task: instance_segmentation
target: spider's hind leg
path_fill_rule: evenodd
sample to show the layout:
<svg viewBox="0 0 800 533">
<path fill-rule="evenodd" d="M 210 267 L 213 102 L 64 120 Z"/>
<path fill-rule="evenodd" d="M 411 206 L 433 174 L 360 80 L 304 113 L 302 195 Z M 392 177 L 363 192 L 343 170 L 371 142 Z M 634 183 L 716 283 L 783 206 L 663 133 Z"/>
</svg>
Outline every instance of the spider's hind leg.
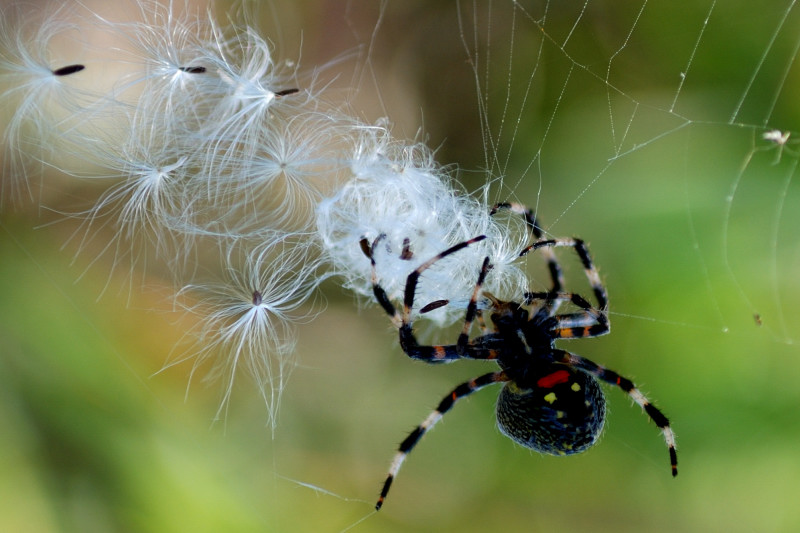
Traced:
<svg viewBox="0 0 800 533">
<path fill-rule="evenodd" d="M 668 418 L 650 402 L 648 398 L 636 387 L 632 381 L 583 357 L 561 350 L 554 350 L 554 353 L 561 355 L 561 362 L 571 367 L 580 369 L 611 385 L 618 387 L 632 398 L 645 412 L 660 429 L 667 445 L 669 452 L 672 475 L 677 476 L 677 460 L 675 435 L 671 428 Z"/>
<path fill-rule="evenodd" d="M 392 483 L 405 459 L 419 441 L 453 406 L 458 400 L 494 383 L 508 381 L 508 377 L 501 371 L 489 373 L 461 384 L 443 398 L 435 410 L 416 428 L 412 431 L 400 445 L 393 461 L 377 502 L 375 508 L 380 510 L 390 489 Z"/>
</svg>

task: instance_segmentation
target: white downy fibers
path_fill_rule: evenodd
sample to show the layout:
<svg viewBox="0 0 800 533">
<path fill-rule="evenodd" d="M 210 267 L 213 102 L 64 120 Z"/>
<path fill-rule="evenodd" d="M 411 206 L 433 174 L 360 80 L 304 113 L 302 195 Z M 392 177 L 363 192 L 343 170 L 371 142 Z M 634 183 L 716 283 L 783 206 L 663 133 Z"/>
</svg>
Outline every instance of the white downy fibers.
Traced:
<svg viewBox="0 0 800 533">
<path fill-rule="evenodd" d="M 438 262 L 421 276 L 416 302 L 419 306 L 445 299 L 451 303 L 424 316 L 437 324 L 450 323 L 460 317 L 473 292 L 482 260 L 488 256 L 492 265 L 484 287 L 503 299 L 519 299 L 527 286 L 523 270 L 514 262 L 530 237 L 519 217 L 491 216 L 485 190 L 479 198 L 465 193 L 425 145 L 394 140 L 387 120 L 372 126 L 342 112 L 348 103 L 325 101 L 311 76 L 302 76 L 294 62 L 276 59 L 266 39 L 250 26 L 222 26 L 209 15 L 196 15 L 146 0 L 138 3 L 139 21 L 115 22 L 75 5 L 76 19 L 96 31 L 88 36 L 105 35 L 119 45 L 85 42 L 86 49 L 103 47 L 101 60 L 59 72 L 48 61 L 48 34 L 67 28 L 58 9 L 49 18 L 18 21 L 24 10 L 13 7 L 3 10 L 0 62 L 4 98 L 21 102 L 4 127 L 4 187 L 35 172 L 36 150 L 47 143 L 51 104 L 59 104 L 80 120 L 81 126 L 58 134 L 90 163 L 90 170 L 59 165 L 57 169 L 77 180 L 108 184 L 90 208 L 69 214 L 83 218 L 78 243 L 105 237 L 101 248 L 112 254 L 115 268 L 131 257 L 130 267 L 146 275 L 155 263 L 172 276 L 179 305 L 200 318 L 193 348 L 172 359 L 171 365 L 194 357 L 193 373 L 210 366 L 208 376 L 224 382 L 220 414 L 227 408 L 236 374 L 244 372 L 252 376 L 265 401 L 273 429 L 281 393 L 293 364 L 294 324 L 312 316 L 319 282 L 330 277 L 371 302 L 372 270 L 359 242 L 381 240 L 374 252 L 377 275 L 390 298 L 400 300 L 408 274 L 423 262 L 455 244 L 483 234 L 488 238 Z M 100 71 L 111 63 L 125 67 L 108 92 L 60 94 L 87 72 Z"/>
</svg>

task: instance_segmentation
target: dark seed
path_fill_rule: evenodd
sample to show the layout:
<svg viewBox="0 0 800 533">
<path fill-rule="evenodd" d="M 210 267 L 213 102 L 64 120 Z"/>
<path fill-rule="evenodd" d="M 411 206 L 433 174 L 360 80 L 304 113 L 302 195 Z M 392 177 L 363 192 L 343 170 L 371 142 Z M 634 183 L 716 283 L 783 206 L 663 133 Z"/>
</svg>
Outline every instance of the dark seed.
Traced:
<svg viewBox="0 0 800 533">
<path fill-rule="evenodd" d="M 187 73 L 194 74 L 198 74 L 205 73 L 206 71 L 206 67 L 200 66 L 188 66 L 186 67 L 179 67 L 179 71 L 180 70 Z"/>
<path fill-rule="evenodd" d="M 299 92 L 299 88 L 290 88 L 292 89 L 287 89 L 279 91 L 277 91 L 274 93 L 276 97 L 280 97 L 292 94 Z"/>
<path fill-rule="evenodd" d="M 76 64 L 72 65 L 66 66 L 52 71 L 52 74 L 56 76 L 66 76 L 75 73 L 79 72 L 85 69 L 85 65 Z"/>
</svg>

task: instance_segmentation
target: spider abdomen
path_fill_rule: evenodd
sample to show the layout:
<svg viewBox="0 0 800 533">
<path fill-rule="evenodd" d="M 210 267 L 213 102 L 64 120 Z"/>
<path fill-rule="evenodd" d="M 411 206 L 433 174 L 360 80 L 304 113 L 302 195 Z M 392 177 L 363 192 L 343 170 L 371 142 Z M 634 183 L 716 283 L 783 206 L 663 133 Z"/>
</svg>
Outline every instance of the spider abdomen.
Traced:
<svg viewBox="0 0 800 533">
<path fill-rule="evenodd" d="M 602 431 L 606 413 L 605 399 L 598 383 L 593 377 L 583 371 L 557 364 L 550 366 L 549 371 L 536 381 L 531 388 L 524 388 L 512 381 L 507 383 L 500 392 L 496 409 L 498 425 L 502 433 L 521 445 L 539 452 L 554 455 L 568 455 L 582 452 L 594 444 Z"/>
</svg>

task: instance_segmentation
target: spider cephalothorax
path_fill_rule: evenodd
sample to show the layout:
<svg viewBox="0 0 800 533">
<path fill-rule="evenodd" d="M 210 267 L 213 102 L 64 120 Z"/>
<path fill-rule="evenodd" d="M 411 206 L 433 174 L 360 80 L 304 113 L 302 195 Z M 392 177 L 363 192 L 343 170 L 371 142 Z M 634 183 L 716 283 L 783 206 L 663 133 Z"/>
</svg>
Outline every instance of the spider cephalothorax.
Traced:
<svg viewBox="0 0 800 533">
<path fill-rule="evenodd" d="M 429 363 L 438 363 L 464 359 L 494 360 L 500 369 L 462 383 L 444 398 L 437 407 L 401 444 L 383 486 L 376 508 L 381 508 L 392 482 L 404 460 L 419 440 L 459 399 L 493 383 L 505 383 L 499 394 L 496 410 L 498 425 L 502 433 L 523 446 L 546 454 L 567 455 L 582 452 L 594 444 L 602 430 L 606 414 L 605 401 L 598 379 L 620 388 L 642 407 L 662 432 L 668 447 L 673 477 L 678 472 L 675 439 L 667 418 L 627 379 L 587 359 L 556 347 L 555 340 L 594 337 L 609 333 L 607 294 L 583 241 L 575 238 L 544 239 L 532 211 L 521 204 L 503 203 L 492 207 L 492 214 L 503 208 L 524 216 L 535 242 L 523 249 L 520 256 L 539 249 L 547 262 L 552 282 L 549 292 L 527 292 L 522 302 L 502 301 L 481 288 L 491 267 L 489 256 L 484 260 L 465 314 L 464 326 L 455 345 L 421 345 L 414 334 L 411 315 L 417 285 L 421 274 L 439 260 L 486 238 L 482 235 L 457 244 L 421 264 L 407 277 L 402 312 L 397 309 L 381 286 L 376 271 L 374 251 L 376 245 L 384 236 L 379 236 L 371 243 L 365 238 L 361 240 L 361 248 L 373 264 L 373 296 L 398 326 L 401 349 L 410 357 Z M 598 304 L 594 307 L 580 295 L 563 291 L 563 273 L 553 251 L 554 247 L 570 247 L 577 253 Z M 421 314 L 446 305 L 449 300 L 438 300 L 422 307 Z M 480 324 L 481 335 L 470 339 L 470 331 L 475 320 Z M 573 312 L 559 313 L 559 308 L 566 303 L 572 304 Z M 487 323 L 482 315 L 487 312 L 491 321 Z"/>
</svg>

